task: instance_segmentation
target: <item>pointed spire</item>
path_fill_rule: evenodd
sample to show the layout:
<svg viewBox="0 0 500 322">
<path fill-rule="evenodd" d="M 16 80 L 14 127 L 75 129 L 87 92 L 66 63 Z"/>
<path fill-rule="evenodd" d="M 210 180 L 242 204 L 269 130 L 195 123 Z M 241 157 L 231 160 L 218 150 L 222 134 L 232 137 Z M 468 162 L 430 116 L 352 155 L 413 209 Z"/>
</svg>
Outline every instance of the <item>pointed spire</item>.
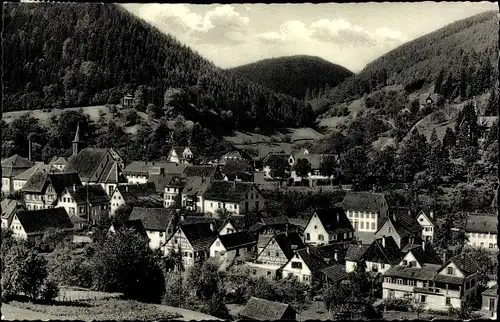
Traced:
<svg viewBox="0 0 500 322">
<path fill-rule="evenodd" d="M 76 142 L 81 142 L 80 139 L 80 130 L 79 123 L 78 121 L 77 128 L 74 140 L 73 139 L 74 144 Z"/>
</svg>

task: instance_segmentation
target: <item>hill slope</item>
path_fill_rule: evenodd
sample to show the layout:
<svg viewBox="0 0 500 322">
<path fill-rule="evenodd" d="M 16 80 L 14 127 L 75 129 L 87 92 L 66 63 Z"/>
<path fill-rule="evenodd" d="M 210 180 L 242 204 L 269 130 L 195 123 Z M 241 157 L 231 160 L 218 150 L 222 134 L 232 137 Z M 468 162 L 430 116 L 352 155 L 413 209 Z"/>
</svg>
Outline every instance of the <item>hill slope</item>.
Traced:
<svg viewBox="0 0 500 322">
<path fill-rule="evenodd" d="M 437 92 L 441 91 L 445 97 L 453 99 L 458 97 L 467 98 L 484 93 L 490 89 L 494 75 L 498 68 L 496 63 L 498 52 L 498 19 L 495 11 L 489 11 L 466 19 L 455 22 L 436 31 L 407 43 L 393 50 L 369 64 L 358 74 L 348 79 L 325 95 L 330 103 L 338 103 L 356 99 L 386 85 L 403 84 L 409 92 L 432 86 L 438 81 Z"/>
<path fill-rule="evenodd" d="M 170 36 L 162 33 L 117 5 L 103 4 L 10 3 L 5 5 L 4 54 L 4 111 L 24 110 L 56 107 L 100 105 L 119 102 L 126 93 L 135 92 L 135 105 L 144 110 L 149 103 L 163 108 L 167 90 L 174 88 L 181 89 L 167 92 L 168 107 L 173 114 L 180 113 L 188 118 L 214 130 L 229 131 L 236 129 L 248 130 L 309 125 L 315 121 L 315 115 L 310 106 L 289 96 L 274 93 L 270 90 L 247 81 L 240 81 L 228 72 L 217 67 Z"/>
<path fill-rule="evenodd" d="M 304 99 L 308 90 L 310 95 L 315 90 L 323 90 L 325 86 L 334 87 L 341 83 L 348 77 L 354 75 L 351 71 L 339 65 L 334 64 L 318 57 L 300 55 L 298 56 L 282 57 L 262 60 L 257 62 L 229 69 L 235 76 L 247 78 L 253 82 L 269 88 L 277 92 L 287 94 L 299 99 Z"/>
</svg>

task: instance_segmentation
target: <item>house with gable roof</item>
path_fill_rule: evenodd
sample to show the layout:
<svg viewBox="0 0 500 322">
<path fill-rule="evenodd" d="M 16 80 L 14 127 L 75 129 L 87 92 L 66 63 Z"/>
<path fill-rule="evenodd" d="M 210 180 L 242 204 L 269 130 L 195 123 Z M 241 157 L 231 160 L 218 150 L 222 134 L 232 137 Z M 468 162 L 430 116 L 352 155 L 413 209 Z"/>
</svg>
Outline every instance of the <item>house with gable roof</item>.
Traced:
<svg viewBox="0 0 500 322">
<path fill-rule="evenodd" d="M 72 241 L 74 227 L 69 217 L 64 208 L 58 207 L 59 208 L 54 208 L 34 210 L 23 210 L 15 213 L 9 228 L 13 231 L 13 236 L 19 239 L 32 241 L 34 242 L 42 240 L 44 235 L 52 231 L 56 231 L 66 233 L 66 237 L 68 241 Z"/>
<path fill-rule="evenodd" d="M 147 183 L 143 184 L 129 184 L 121 185 L 117 186 L 111 196 L 110 216 L 113 216 L 118 208 L 123 205 L 127 204 L 131 204 L 135 202 L 142 201 L 148 201 L 152 203 L 157 204 L 159 207 L 163 205 L 163 198 L 157 195 L 156 189 L 154 183 Z"/>
<path fill-rule="evenodd" d="M 49 165 L 61 171 L 63 171 L 65 167 L 67 164 L 67 159 L 63 157 L 58 157 L 56 156 L 52 158 L 52 159 L 49 163 Z"/>
<path fill-rule="evenodd" d="M 141 220 L 146 232 L 147 236 L 149 239 L 149 244 L 152 249 L 157 249 L 164 245 L 169 237 L 173 235 L 175 227 L 175 217 L 176 215 L 174 210 L 162 208 L 152 208 L 134 207 L 130 215 L 129 220 Z"/>
<path fill-rule="evenodd" d="M 123 229 L 126 229 L 131 230 L 135 233 L 145 238 L 148 238 L 148 236 L 145 228 L 141 220 L 137 219 L 130 220 L 130 219 L 124 221 L 120 223 L 112 223 L 109 228 L 108 233 L 113 234 Z"/>
<path fill-rule="evenodd" d="M 253 182 L 254 177 L 253 172 L 253 168 L 250 162 L 246 160 L 237 161 L 229 160 L 223 165 L 222 165 L 220 170 L 223 180 L 228 181 L 236 181 Z"/>
<path fill-rule="evenodd" d="M 255 256 L 256 246 L 257 242 L 252 235 L 245 231 L 242 231 L 218 236 L 210 247 L 210 257 L 220 261 L 223 267 L 227 267 L 238 261 L 243 262 L 248 260 Z"/>
<path fill-rule="evenodd" d="M 402 259 L 398 265 L 408 267 L 414 267 L 421 268 L 427 264 L 439 265 L 443 264 L 441 258 L 437 254 L 433 248 L 431 242 L 422 242 L 422 245 L 416 245 L 414 244 L 405 246 L 402 250 Z"/>
<path fill-rule="evenodd" d="M 341 264 L 333 264 L 321 270 L 319 274 L 320 283 L 321 283 L 327 287 L 334 287 L 340 285 L 344 281 L 348 280 L 349 274 L 345 270 L 345 266 Z"/>
<path fill-rule="evenodd" d="M 164 201 L 164 207 L 167 208 L 172 207 L 176 207 L 181 208 L 182 192 L 183 189 L 186 185 L 187 180 L 184 176 L 178 175 L 169 175 L 164 177 L 162 181 L 155 183 L 158 192 L 159 186 L 163 187 L 162 193 Z"/>
<path fill-rule="evenodd" d="M 423 93 L 425 94 L 420 94 L 419 99 L 419 103 L 420 109 L 428 108 L 432 108 L 435 107 L 438 101 L 438 94 L 434 93 Z"/>
<path fill-rule="evenodd" d="M 380 238 L 384 236 L 392 236 L 396 242 L 399 248 L 403 248 L 409 244 L 420 244 L 422 241 L 422 228 L 421 226 L 408 208 L 397 207 L 399 208 L 391 208 L 389 215 L 385 219 L 380 227 L 375 234 L 375 238 Z"/>
<path fill-rule="evenodd" d="M 43 209 L 54 207 L 57 205 L 59 198 L 67 187 L 79 186 L 83 185 L 77 173 L 52 173 L 48 172 L 44 169 L 40 169 L 32 175 L 24 186 L 19 190 L 23 195 L 24 201 L 28 210 Z"/>
<path fill-rule="evenodd" d="M 216 181 L 212 181 L 209 185 L 203 196 L 204 210 L 205 213 L 216 214 L 219 209 L 227 211 L 234 214 L 242 214 L 251 211 L 260 211 L 265 209 L 265 198 L 255 184 L 247 182 L 240 182 Z"/>
<path fill-rule="evenodd" d="M 497 225 L 498 221 L 497 216 L 493 215 L 484 214 L 480 215 L 476 214 L 469 214 L 467 217 L 467 221 L 465 229 L 465 232 L 468 238 L 467 246 L 475 248 L 481 248 L 492 251 L 498 251 L 497 239 L 498 231 Z"/>
<path fill-rule="evenodd" d="M 365 252 L 363 256 L 364 261 L 367 272 L 368 271 L 376 273 L 382 273 L 382 274 L 392 267 L 399 264 L 403 255 L 397 244 L 391 236 L 376 239 L 373 241 Z"/>
<path fill-rule="evenodd" d="M 180 163 L 190 163 L 192 164 L 194 162 L 196 150 L 192 147 L 184 147 L 174 146 L 169 153 L 167 159 L 169 162 Z"/>
<path fill-rule="evenodd" d="M 19 174 L 27 170 L 32 167 L 35 163 L 31 161 L 16 154 L 10 157 L 5 159 L 1 161 L 2 169 L 2 191 L 4 194 L 8 194 L 14 191 L 14 185 L 13 178 Z"/>
<path fill-rule="evenodd" d="M 245 320 L 263 321 L 284 320 L 293 321 L 297 320 L 297 316 L 298 312 L 294 308 L 288 304 L 276 302 L 254 297 L 251 297 L 244 308 L 239 314 L 239 317 Z"/>
<path fill-rule="evenodd" d="M 434 213 L 432 210 L 426 209 L 421 209 L 416 218 L 417 221 L 422 228 L 422 240 L 432 242 L 434 238 L 434 234 L 436 229 L 438 226 L 435 220 L 434 219 Z"/>
<path fill-rule="evenodd" d="M 221 225 L 219 229 L 219 235 L 232 234 L 232 233 L 248 231 L 250 227 L 254 224 L 254 220 L 248 216 L 240 215 L 232 215 L 225 219 Z"/>
<path fill-rule="evenodd" d="M 241 161 L 245 160 L 239 151 L 232 151 L 225 154 L 219 159 L 218 163 L 219 165 L 223 165 L 227 163 L 229 161 Z"/>
<path fill-rule="evenodd" d="M 295 251 L 293 255 L 283 267 L 282 272 L 283 278 L 294 277 L 300 282 L 308 285 L 312 285 L 314 280 L 319 278 L 318 274 L 324 269 L 328 267 L 328 266 L 323 259 L 321 253 L 313 246 L 305 246 L 307 247 Z"/>
<path fill-rule="evenodd" d="M 484 312 L 488 312 L 489 317 L 496 320 L 497 316 L 498 298 L 498 290 L 497 292 L 498 287 L 499 286 L 495 285 L 489 288 L 482 293 L 482 303 L 481 310 Z"/>
<path fill-rule="evenodd" d="M 339 204 L 345 211 L 355 231 L 364 232 L 375 232 L 379 229 L 381 224 L 387 216 L 389 208 L 385 195 L 381 193 L 361 192 L 357 192 L 347 191 L 343 201 Z"/>
<path fill-rule="evenodd" d="M 172 175 L 180 175 L 184 170 L 186 166 L 185 164 L 179 164 L 171 162 L 161 162 L 139 161 L 134 161 L 128 165 L 124 168 L 123 173 L 127 179 L 128 183 L 145 183 L 151 178 L 155 176 Z"/>
<path fill-rule="evenodd" d="M 182 208 L 189 210 L 195 211 L 199 213 L 205 213 L 204 195 L 210 185 L 210 178 L 193 176 L 186 179 L 186 183 L 181 193 Z"/>
<path fill-rule="evenodd" d="M 35 173 L 46 170 L 45 171 L 45 172 L 50 173 L 60 173 L 61 171 L 49 165 L 47 165 L 41 162 L 36 162 L 32 167 L 17 175 L 13 178 L 13 183 L 14 191 L 18 191 L 22 188 Z"/>
<path fill-rule="evenodd" d="M 304 231 L 304 239 L 307 244 L 318 245 L 350 241 L 354 238 L 354 230 L 342 208 L 338 207 L 332 207 L 334 208 L 322 209 L 316 209 L 311 216 Z"/>
<path fill-rule="evenodd" d="M 1 202 L 1 228 L 5 229 L 9 228 L 14 215 L 17 211 L 23 210 L 27 210 L 25 204 L 23 200 L 19 200 L 7 198 L 4 198 Z"/>
<path fill-rule="evenodd" d="M 281 233 L 295 232 L 302 236 L 301 229 L 289 221 L 291 220 L 285 216 L 280 216 L 276 217 L 264 217 L 260 219 L 260 221 L 250 226 L 249 231 L 250 232 L 258 237 L 258 252 L 259 254 L 267 244 L 270 239 L 276 234 Z"/>
<path fill-rule="evenodd" d="M 366 267 L 365 258 L 364 256 L 366 252 L 371 245 L 367 244 L 350 244 L 348 247 L 347 252 L 345 256 L 345 269 L 348 273 L 356 271 L 359 269 L 364 270 Z"/>
<path fill-rule="evenodd" d="M 162 248 L 165 256 L 180 254 L 185 268 L 192 267 L 195 263 L 202 262 L 210 257 L 210 247 L 217 238 L 217 233 L 214 224 L 206 222 L 208 223 L 181 224 L 167 241 Z"/>
<path fill-rule="evenodd" d="M 282 275 L 282 268 L 293 256 L 296 250 L 304 248 L 305 246 L 300 235 L 295 232 L 286 232 L 284 233 L 279 233 L 274 235 L 268 240 L 266 245 L 259 251 L 255 260 L 246 262 L 247 265 L 249 265 L 253 275 L 257 277 L 261 276 L 272 279 L 280 278 Z"/>
</svg>

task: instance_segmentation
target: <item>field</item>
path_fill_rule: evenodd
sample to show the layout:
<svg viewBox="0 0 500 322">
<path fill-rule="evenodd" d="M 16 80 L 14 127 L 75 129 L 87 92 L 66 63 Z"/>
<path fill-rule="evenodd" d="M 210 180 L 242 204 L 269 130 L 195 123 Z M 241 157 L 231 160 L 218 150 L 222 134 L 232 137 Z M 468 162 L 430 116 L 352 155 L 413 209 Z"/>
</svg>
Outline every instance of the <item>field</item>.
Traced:
<svg viewBox="0 0 500 322">
<path fill-rule="evenodd" d="M 35 117 L 39 119 L 42 123 L 46 123 L 52 115 L 59 115 L 62 111 L 67 110 L 78 110 L 81 108 L 64 108 L 66 109 L 52 109 L 50 112 L 42 110 L 30 110 L 6 112 L 2 113 L 2 117 L 7 124 L 11 123 L 12 121 L 20 116 L 29 112 Z M 99 119 L 100 111 L 106 113 L 108 119 L 112 118 L 107 107 L 103 106 L 91 106 L 87 107 L 82 107 L 81 109 L 87 114 L 88 114 L 93 121 L 97 121 Z"/>
<path fill-rule="evenodd" d="M 333 108 L 346 106 L 350 114 L 347 116 L 329 116 L 328 111 L 319 118 L 321 128 L 322 127 L 326 127 L 328 129 L 334 129 L 341 124 L 345 124 L 360 111 L 364 109 L 364 104 L 363 99 L 359 99 L 353 101 L 349 103 L 336 104 Z"/>
</svg>

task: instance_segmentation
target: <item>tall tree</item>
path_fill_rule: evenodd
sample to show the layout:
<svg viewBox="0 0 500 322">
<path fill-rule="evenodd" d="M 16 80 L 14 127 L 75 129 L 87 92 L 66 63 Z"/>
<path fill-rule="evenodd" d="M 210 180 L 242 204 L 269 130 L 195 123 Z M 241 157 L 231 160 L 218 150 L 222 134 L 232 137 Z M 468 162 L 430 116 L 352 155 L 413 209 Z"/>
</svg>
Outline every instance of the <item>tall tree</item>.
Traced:
<svg viewBox="0 0 500 322">
<path fill-rule="evenodd" d="M 365 148 L 361 147 L 354 147 L 341 156 L 341 167 L 343 176 L 347 181 L 352 183 L 354 189 L 358 190 L 362 190 L 366 189 L 368 169 L 368 156 Z"/>
<path fill-rule="evenodd" d="M 298 176 L 302 178 L 306 178 L 311 171 L 311 166 L 310 162 L 306 159 L 302 158 L 299 158 L 295 164 L 294 167 L 294 169 L 297 175 Z"/>
<path fill-rule="evenodd" d="M 415 129 L 411 132 L 407 141 L 403 142 L 397 160 L 398 168 L 398 172 L 403 182 L 412 182 L 417 173 L 425 169 L 425 161 L 428 150 L 427 140 L 424 135 L 419 133 L 417 129 Z"/>
</svg>

